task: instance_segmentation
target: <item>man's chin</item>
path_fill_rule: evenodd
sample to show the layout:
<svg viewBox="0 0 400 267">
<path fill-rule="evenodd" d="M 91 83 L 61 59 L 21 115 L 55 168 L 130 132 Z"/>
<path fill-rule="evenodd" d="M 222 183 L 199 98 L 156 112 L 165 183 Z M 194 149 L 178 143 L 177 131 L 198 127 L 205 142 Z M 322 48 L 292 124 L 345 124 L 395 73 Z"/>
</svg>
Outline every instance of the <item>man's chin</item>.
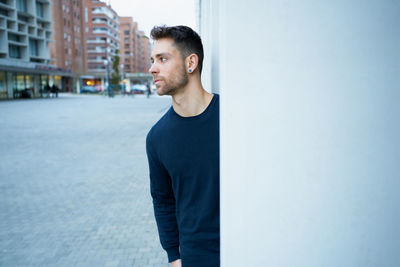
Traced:
<svg viewBox="0 0 400 267">
<path fill-rule="evenodd" d="M 159 96 L 170 95 L 171 95 L 172 91 L 172 90 L 165 89 L 161 88 L 157 88 L 156 91 Z"/>
</svg>

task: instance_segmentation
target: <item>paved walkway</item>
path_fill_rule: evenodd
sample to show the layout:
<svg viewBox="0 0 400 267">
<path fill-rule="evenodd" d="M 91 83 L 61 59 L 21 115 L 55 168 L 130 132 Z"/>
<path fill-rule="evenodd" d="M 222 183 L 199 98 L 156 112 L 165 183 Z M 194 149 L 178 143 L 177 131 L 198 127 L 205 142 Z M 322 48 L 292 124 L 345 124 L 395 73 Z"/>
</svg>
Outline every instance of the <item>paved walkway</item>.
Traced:
<svg viewBox="0 0 400 267">
<path fill-rule="evenodd" d="M 159 243 L 149 191 L 147 158 L 145 152 L 145 136 L 152 125 L 157 121 L 170 105 L 170 97 L 153 97 L 149 99 L 142 96 L 109 98 L 102 96 L 85 96 L 62 94 L 56 99 L 44 99 L 0 101 L 0 266 L 163 266 L 168 267 L 166 255 Z"/>
</svg>

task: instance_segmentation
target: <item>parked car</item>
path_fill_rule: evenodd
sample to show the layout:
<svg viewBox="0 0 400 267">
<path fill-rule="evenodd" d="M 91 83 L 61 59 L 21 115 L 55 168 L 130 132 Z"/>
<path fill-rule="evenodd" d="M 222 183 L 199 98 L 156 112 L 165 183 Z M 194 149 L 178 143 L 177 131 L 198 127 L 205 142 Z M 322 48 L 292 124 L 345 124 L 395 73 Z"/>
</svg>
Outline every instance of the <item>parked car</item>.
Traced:
<svg viewBox="0 0 400 267">
<path fill-rule="evenodd" d="M 80 90 L 81 93 L 97 93 L 99 92 L 98 88 L 97 88 L 93 86 L 82 86 L 82 88 Z"/>
<path fill-rule="evenodd" d="M 147 89 L 146 85 L 140 84 L 135 84 L 131 86 L 131 93 L 134 94 L 145 94 L 147 90 Z"/>
</svg>

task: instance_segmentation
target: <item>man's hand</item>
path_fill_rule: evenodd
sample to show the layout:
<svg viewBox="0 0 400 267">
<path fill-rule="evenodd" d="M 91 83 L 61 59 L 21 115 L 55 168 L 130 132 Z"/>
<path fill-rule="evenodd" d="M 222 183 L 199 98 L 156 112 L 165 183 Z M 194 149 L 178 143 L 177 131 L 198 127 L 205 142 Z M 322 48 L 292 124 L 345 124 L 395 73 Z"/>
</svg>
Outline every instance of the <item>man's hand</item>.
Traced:
<svg viewBox="0 0 400 267">
<path fill-rule="evenodd" d="M 182 266 L 181 263 L 181 259 L 177 259 L 179 260 L 176 260 L 172 262 L 171 263 L 171 267 L 181 267 Z"/>
</svg>

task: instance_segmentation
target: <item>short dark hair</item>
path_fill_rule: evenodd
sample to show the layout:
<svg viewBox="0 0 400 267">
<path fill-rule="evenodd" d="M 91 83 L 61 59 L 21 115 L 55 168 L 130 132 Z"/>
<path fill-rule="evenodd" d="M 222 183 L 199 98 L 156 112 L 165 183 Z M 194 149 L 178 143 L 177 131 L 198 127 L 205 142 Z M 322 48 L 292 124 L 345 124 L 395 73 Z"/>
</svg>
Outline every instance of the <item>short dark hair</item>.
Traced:
<svg viewBox="0 0 400 267">
<path fill-rule="evenodd" d="M 184 59 L 191 54 L 196 54 L 199 60 L 198 65 L 199 70 L 200 74 L 201 74 L 204 55 L 202 42 L 200 36 L 194 31 L 189 27 L 180 25 L 178 26 L 155 26 L 151 31 L 150 35 L 153 40 L 156 40 L 164 38 L 169 38 L 173 39 L 174 43 L 180 52 L 183 59 Z"/>
</svg>

